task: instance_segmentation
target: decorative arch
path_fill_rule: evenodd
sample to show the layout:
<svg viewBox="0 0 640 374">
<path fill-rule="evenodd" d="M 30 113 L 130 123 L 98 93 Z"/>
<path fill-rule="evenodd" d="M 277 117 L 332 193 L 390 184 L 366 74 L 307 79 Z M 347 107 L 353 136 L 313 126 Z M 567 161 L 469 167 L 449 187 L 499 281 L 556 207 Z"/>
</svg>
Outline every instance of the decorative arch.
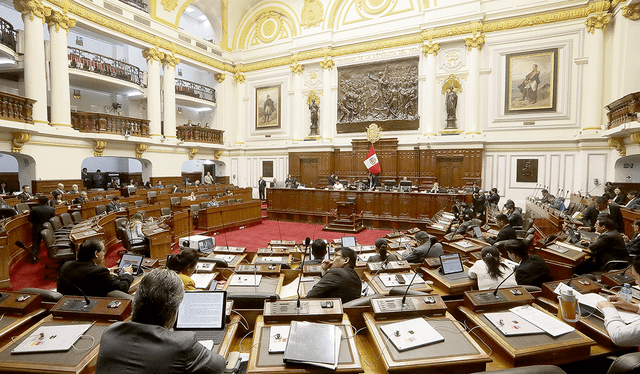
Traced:
<svg viewBox="0 0 640 374">
<path fill-rule="evenodd" d="M 286 4 L 278 2 L 270 2 L 268 7 L 254 8 L 247 13 L 240 23 L 240 27 L 236 29 L 233 42 L 234 50 L 251 48 L 251 47 L 263 44 L 267 44 L 281 40 L 288 39 L 298 35 L 300 27 L 300 22 L 292 8 Z"/>
<path fill-rule="evenodd" d="M 430 8 L 430 4 L 432 0 L 335 0 L 331 6 L 325 20 L 325 29 L 329 29 L 338 30 L 350 25 L 357 24 L 407 12 L 421 12 L 425 9 Z"/>
</svg>

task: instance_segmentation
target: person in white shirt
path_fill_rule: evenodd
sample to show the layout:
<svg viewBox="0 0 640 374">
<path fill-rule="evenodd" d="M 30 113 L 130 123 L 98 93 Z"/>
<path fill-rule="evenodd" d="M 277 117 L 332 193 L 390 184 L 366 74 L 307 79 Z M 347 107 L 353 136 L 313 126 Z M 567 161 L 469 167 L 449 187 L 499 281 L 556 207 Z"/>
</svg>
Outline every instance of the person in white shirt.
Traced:
<svg viewBox="0 0 640 374">
<path fill-rule="evenodd" d="M 473 266 L 469 270 L 469 277 L 478 281 L 478 289 L 481 290 L 495 289 L 503 281 L 502 287 L 515 287 L 517 284 L 514 273 L 514 265 L 510 262 L 508 262 L 501 258 L 499 250 L 495 247 L 491 246 L 487 246 L 482 249 L 481 254 L 482 259 L 475 262 Z"/>
<path fill-rule="evenodd" d="M 604 321 L 605 327 L 613 343 L 618 346 L 625 347 L 633 347 L 640 346 L 640 319 L 627 325 L 620 317 L 618 310 L 622 310 L 640 314 L 640 304 L 624 300 L 619 296 L 609 296 L 607 301 L 601 301 L 597 303 L 597 307 L 603 312 L 605 318 Z M 631 274 L 635 280 L 636 284 L 640 284 L 640 261 L 635 261 L 631 267 Z"/>
</svg>

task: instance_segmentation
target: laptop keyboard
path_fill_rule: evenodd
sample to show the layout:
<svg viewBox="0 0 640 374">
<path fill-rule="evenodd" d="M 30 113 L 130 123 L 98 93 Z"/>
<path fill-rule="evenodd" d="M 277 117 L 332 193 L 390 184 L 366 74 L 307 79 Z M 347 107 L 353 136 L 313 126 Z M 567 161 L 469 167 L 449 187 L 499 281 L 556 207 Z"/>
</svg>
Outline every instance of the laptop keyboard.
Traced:
<svg viewBox="0 0 640 374">
<path fill-rule="evenodd" d="M 199 330 L 195 331 L 196 335 L 196 339 L 199 341 L 206 340 L 213 340 L 215 346 L 221 343 L 225 333 L 225 329 L 221 329 L 223 330 Z"/>
<path fill-rule="evenodd" d="M 456 273 L 444 275 L 449 279 L 460 279 L 468 277 L 468 274 L 465 272 L 459 272 L 461 273 Z"/>
</svg>

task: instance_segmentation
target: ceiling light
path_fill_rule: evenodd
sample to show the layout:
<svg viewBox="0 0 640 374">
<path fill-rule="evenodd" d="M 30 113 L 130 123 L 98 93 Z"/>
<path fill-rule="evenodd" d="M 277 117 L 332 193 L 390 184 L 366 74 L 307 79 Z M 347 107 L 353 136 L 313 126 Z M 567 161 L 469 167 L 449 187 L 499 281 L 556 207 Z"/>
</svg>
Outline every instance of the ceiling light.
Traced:
<svg viewBox="0 0 640 374">
<path fill-rule="evenodd" d="M 194 11 L 195 9 L 193 7 L 189 6 L 190 7 L 187 7 L 185 11 L 188 13 L 190 13 Z"/>
<path fill-rule="evenodd" d="M 206 15 L 202 15 L 197 18 L 202 21 L 208 20 L 207 19 Z"/>
</svg>

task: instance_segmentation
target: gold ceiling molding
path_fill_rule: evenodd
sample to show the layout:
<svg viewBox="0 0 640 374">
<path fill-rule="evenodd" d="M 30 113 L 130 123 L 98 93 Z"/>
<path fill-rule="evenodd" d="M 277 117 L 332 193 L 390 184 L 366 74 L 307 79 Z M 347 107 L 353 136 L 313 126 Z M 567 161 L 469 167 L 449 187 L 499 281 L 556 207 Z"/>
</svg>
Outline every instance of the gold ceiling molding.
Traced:
<svg viewBox="0 0 640 374">
<path fill-rule="evenodd" d="M 66 14 L 60 11 L 52 10 L 50 15 L 46 17 L 46 21 L 51 27 L 51 25 L 55 26 L 56 32 L 59 32 L 61 28 L 65 30 L 67 35 L 69 34 L 69 29 L 76 26 L 76 20 L 71 18 Z"/>
<path fill-rule="evenodd" d="M 13 0 L 14 8 L 19 12 L 24 15 L 28 15 L 31 21 L 34 21 L 35 17 L 41 18 L 44 24 L 46 17 L 50 16 L 53 9 L 43 4 L 42 0 Z"/>
<path fill-rule="evenodd" d="M 612 147 L 616 149 L 621 157 L 626 156 L 626 148 L 624 144 L 624 138 L 620 137 L 616 137 L 612 138 L 608 138 L 608 144 Z"/>
<path fill-rule="evenodd" d="M 160 61 L 164 59 L 164 53 L 155 48 L 147 48 L 142 51 L 143 56 L 147 61 L 151 60 Z"/>
<path fill-rule="evenodd" d="M 94 152 L 94 157 L 102 157 L 107 144 L 108 143 L 104 140 L 99 140 L 95 139 L 94 142 L 93 148 Z"/>
<path fill-rule="evenodd" d="M 12 147 L 12 152 L 17 153 L 21 153 L 24 145 L 30 140 L 31 136 L 31 134 L 27 132 L 13 132 Z"/>
<path fill-rule="evenodd" d="M 281 14 L 277 12 L 271 11 L 261 14 L 255 24 L 256 34 L 257 38 L 264 43 L 269 43 L 281 36 L 284 29 L 283 18 Z"/>
<path fill-rule="evenodd" d="M 422 50 L 425 57 L 426 57 L 430 54 L 432 54 L 435 56 L 437 55 L 440 49 L 440 44 L 437 42 L 433 43 L 431 43 L 427 45 L 422 45 Z"/>
<path fill-rule="evenodd" d="M 170 12 L 174 10 L 177 6 L 178 4 L 178 0 L 161 0 L 161 3 L 166 12 Z M 150 0 L 152 1 L 154 0 Z"/>
<path fill-rule="evenodd" d="M 259 10 L 259 11 L 244 22 L 241 30 L 238 28 L 234 37 L 233 44 L 236 50 L 246 49 L 250 42 L 256 42 L 255 39 L 264 43 L 268 43 L 280 38 L 297 36 L 297 27 L 296 18 L 289 13 L 285 8 L 278 6 L 271 6 Z M 252 35 L 253 40 L 249 40 L 249 35 Z"/>
<path fill-rule="evenodd" d="M 480 51 L 485 43 L 485 39 L 484 35 L 478 35 L 480 36 L 476 36 L 469 38 L 465 38 L 465 44 L 467 47 L 470 52 L 473 48 L 477 48 Z"/>
<path fill-rule="evenodd" d="M 189 160 L 193 160 L 194 158 L 198 153 L 199 149 L 196 147 L 191 147 L 193 148 L 189 148 Z"/>
<path fill-rule="evenodd" d="M 304 70 L 304 66 L 303 65 L 296 62 L 294 62 L 294 64 L 290 66 L 290 68 L 291 72 L 295 75 L 300 75 L 302 74 Z"/>
<path fill-rule="evenodd" d="M 175 57 L 175 55 L 173 54 L 164 53 L 164 58 L 162 59 L 163 65 L 167 65 L 171 66 L 175 68 L 180 62 L 180 58 Z"/>
<path fill-rule="evenodd" d="M 626 18 L 630 19 L 631 20 L 636 20 L 640 19 L 640 3 L 636 3 L 638 4 L 627 5 L 629 6 L 624 6 L 622 9 L 622 15 Z"/>
<path fill-rule="evenodd" d="M 245 82 L 246 78 L 244 74 L 240 72 L 239 72 L 234 76 L 233 77 L 234 81 L 238 84 L 242 84 Z"/>
<path fill-rule="evenodd" d="M 324 6 L 320 0 L 305 0 L 305 3 L 302 9 L 301 17 L 301 25 L 306 28 L 314 27 L 320 25 L 324 19 Z"/>
<path fill-rule="evenodd" d="M 603 33 L 606 29 L 606 25 L 611 22 L 612 18 L 612 14 L 608 12 L 611 6 L 610 1 L 597 1 L 589 5 L 589 9 L 591 9 L 592 13 L 588 15 L 586 21 L 585 19 L 585 24 L 589 33 L 594 34 L 596 29 L 602 29 Z"/>
<path fill-rule="evenodd" d="M 222 83 L 225 80 L 226 76 L 224 73 L 218 73 L 214 74 L 214 77 L 218 83 Z"/>
<path fill-rule="evenodd" d="M 320 61 L 319 64 L 322 69 L 330 70 L 334 67 L 335 63 L 332 58 L 325 57 L 325 59 L 324 61 Z"/>
<path fill-rule="evenodd" d="M 136 158 L 142 158 L 144 152 L 147 150 L 148 146 L 147 144 L 139 143 L 136 147 Z"/>
</svg>

